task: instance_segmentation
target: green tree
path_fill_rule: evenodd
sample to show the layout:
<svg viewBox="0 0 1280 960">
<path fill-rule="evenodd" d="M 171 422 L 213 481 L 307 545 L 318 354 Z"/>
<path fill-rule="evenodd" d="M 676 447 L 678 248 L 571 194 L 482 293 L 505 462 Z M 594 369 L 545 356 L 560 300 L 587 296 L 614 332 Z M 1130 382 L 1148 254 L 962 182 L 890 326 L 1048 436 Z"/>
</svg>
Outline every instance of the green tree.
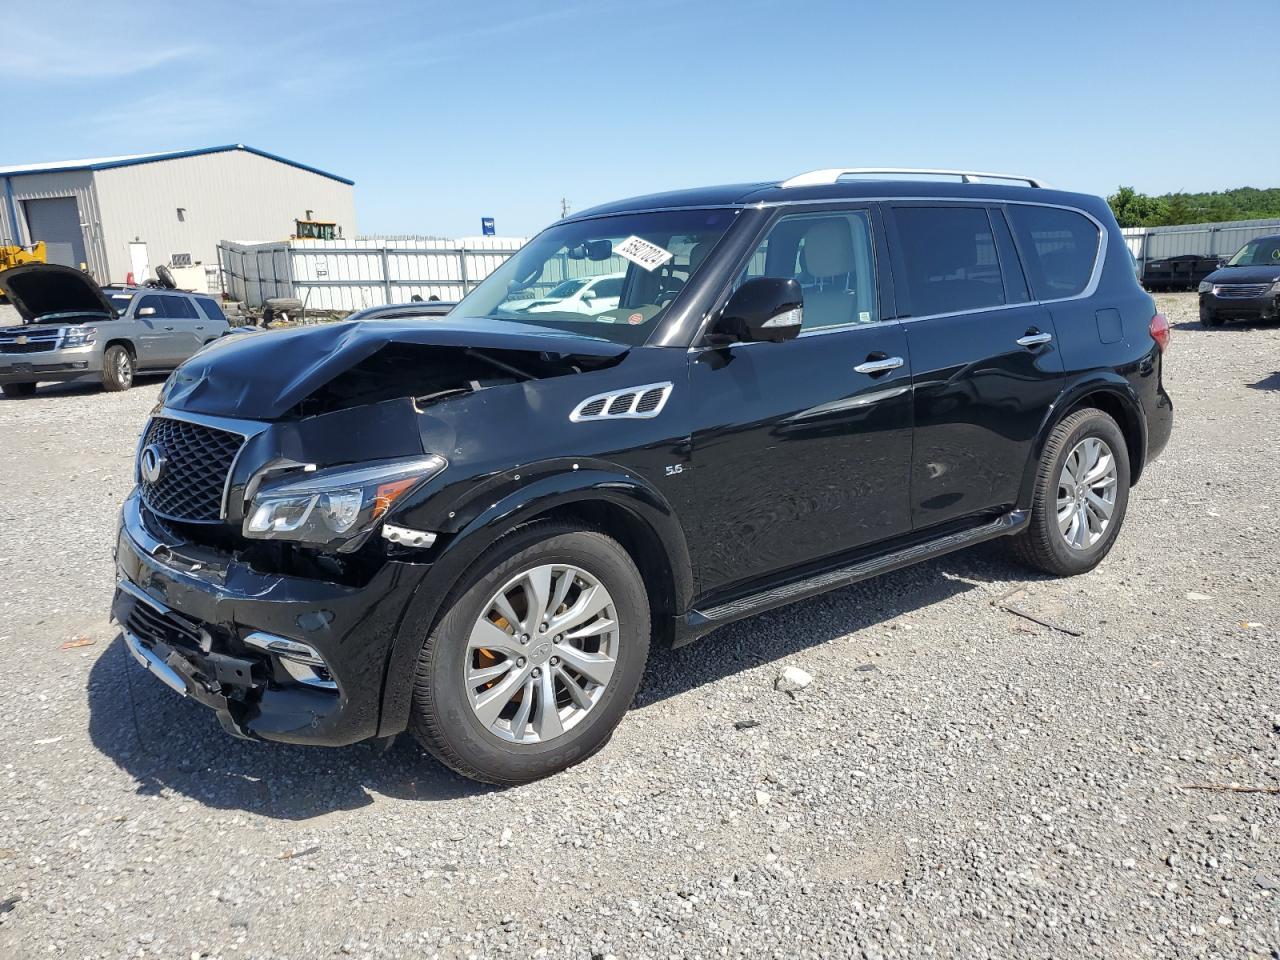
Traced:
<svg viewBox="0 0 1280 960">
<path fill-rule="evenodd" d="M 1116 193 L 1107 198 L 1120 227 L 1134 227 L 1151 225 L 1152 220 L 1158 213 L 1159 204 L 1156 199 L 1136 191 L 1131 186 L 1120 186 Z"/>
</svg>

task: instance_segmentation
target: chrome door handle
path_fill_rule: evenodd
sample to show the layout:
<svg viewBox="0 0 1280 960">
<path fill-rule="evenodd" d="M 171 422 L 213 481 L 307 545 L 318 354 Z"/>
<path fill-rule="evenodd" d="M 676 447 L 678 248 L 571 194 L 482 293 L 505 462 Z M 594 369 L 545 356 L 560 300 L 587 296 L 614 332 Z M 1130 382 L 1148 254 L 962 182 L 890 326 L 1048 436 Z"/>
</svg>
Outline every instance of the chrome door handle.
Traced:
<svg viewBox="0 0 1280 960">
<path fill-rule="evenodd" d="M 865 374 L 873 374 L 886 372 L 903 366 L 904 360 L 900 357 L 888 357 L 883 359 L 869 360 L 854 367 L 855 372 Z"/>
<path fill-rule="evenodd" d="M 1017 339 L 1016 343 L 1021 346 L 1028 347 L 1046 344 L 1051 342 L 1053 338 L 1052 334 L 1047 332 L 1029 332 L 1025 335 Z"/>
</svg>

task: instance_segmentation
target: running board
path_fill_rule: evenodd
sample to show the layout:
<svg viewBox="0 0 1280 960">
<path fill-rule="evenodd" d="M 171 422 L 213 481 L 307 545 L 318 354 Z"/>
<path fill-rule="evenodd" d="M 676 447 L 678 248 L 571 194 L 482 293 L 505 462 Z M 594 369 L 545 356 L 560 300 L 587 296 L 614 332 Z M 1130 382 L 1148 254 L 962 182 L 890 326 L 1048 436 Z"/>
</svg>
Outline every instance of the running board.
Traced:
<svg viewBox="0 0 1280 960">
<path fill-rule="evenodd" d="M 842 567 L 822 572 L 807 578 L 704 609 L 691 611 L 687 618 L 688 626 L 706 628 L 734 620 L 929 559 L 988 540 L 1018 532 L 1030 521 L 1029 511 L 1019 510 L 1005 514 L 992 522 Z"/>
</svg>

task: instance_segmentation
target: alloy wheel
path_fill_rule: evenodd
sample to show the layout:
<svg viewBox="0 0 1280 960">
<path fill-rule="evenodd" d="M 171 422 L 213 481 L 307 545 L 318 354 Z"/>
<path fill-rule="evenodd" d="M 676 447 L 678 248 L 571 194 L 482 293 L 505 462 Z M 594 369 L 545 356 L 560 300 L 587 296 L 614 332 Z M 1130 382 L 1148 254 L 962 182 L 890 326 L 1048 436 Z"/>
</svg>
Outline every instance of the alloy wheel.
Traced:
<svg viewBox="0 0 1280 960">
<path fill-rule="evenodd" d="M 1115 510 L 1118 487 L 1118 471 L 1113 451 L 1105 441 L 1097 437 L 1086 437 L 1073 448 L 1065 459 L 1058 483 L 1056 503 L 1058 527 L 1068 546 L 1077 550 L 1089 549 L 1106 534 Z"/>
<path fill-rule="evenodd" d="M 569 564 L 555 563 L 538 566 L 514 576 L 488 601 L 473 628 L 467 644 L 464 681 L 473 712 L 490 733 L 514 743 L 540 743 L 559 737 L 581 722 L 601 700 L 616 666 L 620 633 L 614 601 L 605 586 L 589 572 Z"/>
</svg>

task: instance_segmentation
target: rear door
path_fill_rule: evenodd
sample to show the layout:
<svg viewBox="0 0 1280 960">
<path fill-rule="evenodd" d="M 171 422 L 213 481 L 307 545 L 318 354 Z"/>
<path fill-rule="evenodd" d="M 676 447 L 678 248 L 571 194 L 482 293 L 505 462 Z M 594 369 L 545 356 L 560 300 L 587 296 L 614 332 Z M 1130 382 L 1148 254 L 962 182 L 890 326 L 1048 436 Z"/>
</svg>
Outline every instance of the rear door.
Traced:
<svg viewBox="0 0 1280 960">
<path fill-rule="evenodd" d="M 914 435 L 911 478 L 912 522 L 916 530 L 1014 507 L 1032 443 L 1066 379 L 1049 310 L 1033 300 L 1003 212 L 997 207 L 982 204 L 931 202 L 893 203 L 889 226 L 897 301 L 907 334 L 913 369 Z"/>
<path fill-rule="evenodd" d="M 777 217 L 736 278 L 734 286 L 757 276 L 796 278 L 804 290 L 803 332 L 790 342 L 737 343 L 721 348 L 697 347 L 691 352 L 690 387 L 693 394 L 692 465 L 700 508 L 684 519 L 703 592 L 722 589 L 908 532 L 911 524 L 909 496 L 911 437 L 910 363 L 903 325 L 882 315 L 892 313 L 882 234 L 872 207 L 845 206 Z"/>
<path fill-rule="evenodd" d="M 165 297 L 168 314 L 168 323 L 172 328 L 174 353 L 171 357 L 171 362 L 178 363 L 196 353 L 208 337 L 205 332 L 209 323 L 197 310 L 192 298 L 184 295 L 170 294 Z"/>
</svg>

